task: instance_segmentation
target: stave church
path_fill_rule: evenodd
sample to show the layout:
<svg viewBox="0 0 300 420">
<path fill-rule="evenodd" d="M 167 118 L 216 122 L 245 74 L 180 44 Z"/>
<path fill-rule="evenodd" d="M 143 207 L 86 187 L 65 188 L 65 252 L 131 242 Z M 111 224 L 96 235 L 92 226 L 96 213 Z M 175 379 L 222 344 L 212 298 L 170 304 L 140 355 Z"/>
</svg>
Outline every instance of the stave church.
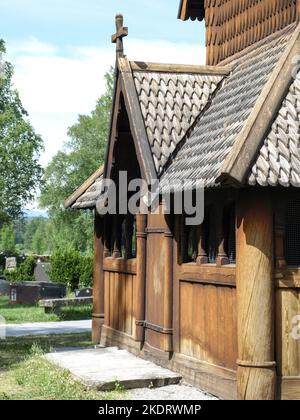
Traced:
<svg viewBox="0 0 300 420">
<path fill-rule="evenodd" d="M 94 239 L 94 270 L 93 341 L 106 346 L 118 346 L 181 374 L 186 381 L 222 399 L 257 400 L 300 400 L 300 88 L 300 0 L 180 0 L 178 18 L 184 21 L 205 22 L 206 38 L 206 66 L 153 63 L 129 60 L 124 53 L 123 39 L 129 34 L 121 15 L 116 16 L 116 33 L 111 39 L 116 45 L 115 84 L 109 137 L 105 162 L 64 204 L 69 209 L 93 209 L 95 216 Z M 204 220 L 202 224 L 194 226 L 187 223 L 187 214 L 164 213 L 164 199 L 159 199 L 159 213 L 103 214 L 99 209 L 105 179 L 119 183 L 119 172 L 127 171 L 129 181 L 141 177 L 149 186 L 154 180 L 163 185 L 179 179 L 202 183 L 205 188 Z"/>
</svg>

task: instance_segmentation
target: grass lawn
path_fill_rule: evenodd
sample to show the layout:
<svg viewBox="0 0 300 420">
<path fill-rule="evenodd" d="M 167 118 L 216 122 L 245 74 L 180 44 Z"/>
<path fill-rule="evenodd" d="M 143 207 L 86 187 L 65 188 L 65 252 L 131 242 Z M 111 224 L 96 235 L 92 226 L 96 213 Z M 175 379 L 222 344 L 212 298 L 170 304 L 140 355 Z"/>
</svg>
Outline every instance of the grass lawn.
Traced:
<svg viewBox="0 0 300 420">
<path fill-rule="evenodd" d="M 59 321 L 78 320 L 82 320 L 91 319 L 92 309 L 92 305 L 84 305 L 77 307 L 69 307 L 63 308 L 59 317 L 54 314 L 45 314 L 43 308 L 41 308 L 37 305 L 9 305 L 9 298 L 5 296 L 0 296 L 0 316 L 4 317 L 7 324 L 15 324 L 31 322 L 44 322 Z"/>
<path fill-rule="evenodd" d="M 0 400 L 92 400 L 108 400 L 125 399 L 126 393 L 116 386 L 116 390 L 112 392 L 98 392 L 93 390 L 89 390 L 79 382 L 74 380 L 70 374 L 66 371 L 53 365 L 43 358 L 43 354 L 50 351 L 54 347 L 91 347 L 90 334 L 72 334 L 70 335 L 61 335 L 15 338 L 9 338 L 0 342 Z"/>
</svg>

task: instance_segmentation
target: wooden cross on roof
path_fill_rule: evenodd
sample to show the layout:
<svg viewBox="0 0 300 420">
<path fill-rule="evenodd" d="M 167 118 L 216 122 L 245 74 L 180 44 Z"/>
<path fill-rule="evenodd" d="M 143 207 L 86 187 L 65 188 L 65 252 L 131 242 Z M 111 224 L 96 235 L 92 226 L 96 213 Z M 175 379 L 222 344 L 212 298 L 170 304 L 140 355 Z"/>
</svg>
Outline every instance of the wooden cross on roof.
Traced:
<svg viewBox="0 0 300 420">
<path fill-rule="evenodd" d="M 115 19 L 116 23 L 116 32 L 117 33 L 112 36 L 112 43 L 116 43 L 116 51 L 117 57 L 124 57 L 123 38 L 127 36 L 128 36 L 128 28 L 123 26 L 123 15 L 119 14 L 118 14 Z"/>
</svg>

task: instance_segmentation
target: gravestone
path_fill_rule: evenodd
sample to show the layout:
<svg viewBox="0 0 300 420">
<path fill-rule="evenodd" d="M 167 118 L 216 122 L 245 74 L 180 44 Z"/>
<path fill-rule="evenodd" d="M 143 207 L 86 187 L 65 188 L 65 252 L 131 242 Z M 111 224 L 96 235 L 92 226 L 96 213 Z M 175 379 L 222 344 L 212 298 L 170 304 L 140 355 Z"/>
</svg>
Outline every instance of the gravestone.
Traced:
<svg viewBox="0 0 300 420">
<path fill-rule="evenodd" d="M 51 264 L 50 263 L 46 263 L 39 260 L 36 264 L 34 271 L 34 277 L 36 281 L 41 282 L 45 282 L 49 283 L 50 282 L 49 273 L 51 268 Z"/>
<path fill-rule="evenodd" d="M 92 297 L 93 295 L 93 289 L 91 288 L 82 288 L 84 289 L 77 290 L 75 291 L 75 295 L 77 298 Z"/>
<path fill-rule="evenodd" d="M 31 282 L 24 282 L 20 283 L 10 284 L 10 304 L 36 304 L 39 300 L 48 299 L 60 299 L 66 297 L 66 285 L 57 283 Z"/>
<path fill-rule="evenodd" d="M 16 269 L 17 267 L 17 259 L 14 257 L 6 257 L 5 262 L 5 269 L 11 271 Z"/>
</svg>

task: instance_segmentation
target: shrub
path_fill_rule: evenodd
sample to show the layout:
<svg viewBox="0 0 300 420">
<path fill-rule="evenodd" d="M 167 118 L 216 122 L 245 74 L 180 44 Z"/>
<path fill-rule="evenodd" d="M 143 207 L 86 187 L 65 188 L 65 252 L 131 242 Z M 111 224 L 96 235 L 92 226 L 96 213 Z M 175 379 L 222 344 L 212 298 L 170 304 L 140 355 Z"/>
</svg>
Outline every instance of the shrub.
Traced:
<svg viewBox="0 0 300 420">
<path fill-rule="evenodd" d="M 79 287 L 81 288 L 92 287 L 93 283 L 93 257 L 91 256 L 83 256 L 82 258 L 81 256 L 80 272 Z"/>
<path fill-rule="evenodd" d="M 29 257 L 23 262 L 22 262 L 18 268 L 14 270 L 5 270 L 4 273 L 7 280 L 11 282 L 15 282 L 32 281 L 34 280 L 34 271 L 36 264 L 35 260 L 33 257 Z"/>
<path fill-rule="evenodd" d="M 49 274 L 50 278 L 53 282 L 62 283 L 73 289 L 77 288 L 79 284 L 81 265 L 81 258 L 79 252 L 71 248 L 67 249 L 59 249 L 52 255 L 51 260 L 51 269 Z"/>
</svg>

